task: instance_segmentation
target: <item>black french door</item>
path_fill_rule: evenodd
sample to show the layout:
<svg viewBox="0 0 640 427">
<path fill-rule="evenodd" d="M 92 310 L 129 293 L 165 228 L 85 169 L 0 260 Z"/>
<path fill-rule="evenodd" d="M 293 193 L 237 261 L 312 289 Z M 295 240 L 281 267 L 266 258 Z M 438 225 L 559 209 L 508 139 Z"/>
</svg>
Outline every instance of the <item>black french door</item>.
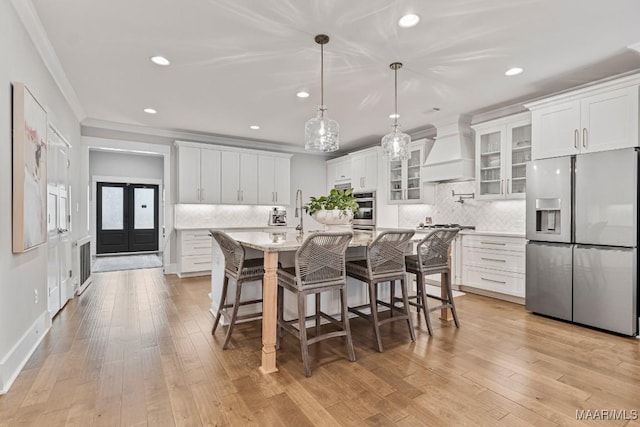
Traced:
<svg viewBox="0 0 640 427">
<path fill-rule="evenodd" d="M 159 211 L 158 203 L 159 199 L 158 185 L 116 183 L 106 183 L 98 182 L 97 187 L 97 243 L 96 248 L 97 254 L 148 251 L 158 251 Z"/>
</svg>

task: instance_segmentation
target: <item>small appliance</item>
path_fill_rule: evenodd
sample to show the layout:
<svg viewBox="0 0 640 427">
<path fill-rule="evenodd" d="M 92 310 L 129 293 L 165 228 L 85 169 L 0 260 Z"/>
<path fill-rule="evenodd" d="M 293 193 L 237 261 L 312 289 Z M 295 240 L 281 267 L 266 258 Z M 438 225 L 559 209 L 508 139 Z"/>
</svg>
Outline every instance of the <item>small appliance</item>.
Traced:
<svg viewBox="0 0 640 427">
<path fill-rule="evenodd" d="M 286 218 L 287 214 L 286 209 L 275 207 L 273 207 L 269 214 L 269 220 L 268 222 L 269 226 L 287 226 L 287 220 Z"/>
</svg>

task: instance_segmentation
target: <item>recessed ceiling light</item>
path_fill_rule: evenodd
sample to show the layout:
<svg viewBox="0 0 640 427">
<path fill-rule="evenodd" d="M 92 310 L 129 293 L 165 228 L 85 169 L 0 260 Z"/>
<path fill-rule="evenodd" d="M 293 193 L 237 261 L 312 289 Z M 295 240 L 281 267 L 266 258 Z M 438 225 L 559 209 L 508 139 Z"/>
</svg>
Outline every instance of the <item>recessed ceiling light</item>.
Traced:
<svg viewBox="0 0 640 427">
<path fill-rule="evenodd" d="M 389 118 L 393 119 L 401 117 L 400 116 L 399 114 L 395 114 L 393 113 L 389 115 Z"/>
<path fill-rule="evenodd" d="M 166 66 L 170 65 L 170 61 L 165 57 L 161 56 L 152 56 L 150 59 L 152 62 L 158 65 L 162 66 Z"/>
<path fill-rule="evenodd" d="M 256 125 L 252 125 L 251 124 L 250 129 L 255 130 L 259 130 L 260 128 L 260 126 Z"/>
<path fill-rule="evenodd" d="M 505 76 L 514 76 L 519 74 L 523 72 L 523 69 L 519 67 L 514 67 L 512 68 L 511 68 L 505 72 Z"/>
<path fill-rule="evenodd" d="M 156 114 L 157 112 L 158 111 L 152 108 L 146 108 L 143 110 L 145 113 L 152 114 Z"/>
<path fill-rule="evenodd" d="M 418 15 L 414 14 L 408 14 L 401 17 L 398 22 L 398 25 L 403 28 L 408 28 L 416 26 L 420 21 L 420 17 Z"/>
<path fill-rule="evenodd" d="M 310 96 L 308 92 L 304 91 L 300 91 L 295 95 L 299 98 L 308 98 Z"/>
</svg>

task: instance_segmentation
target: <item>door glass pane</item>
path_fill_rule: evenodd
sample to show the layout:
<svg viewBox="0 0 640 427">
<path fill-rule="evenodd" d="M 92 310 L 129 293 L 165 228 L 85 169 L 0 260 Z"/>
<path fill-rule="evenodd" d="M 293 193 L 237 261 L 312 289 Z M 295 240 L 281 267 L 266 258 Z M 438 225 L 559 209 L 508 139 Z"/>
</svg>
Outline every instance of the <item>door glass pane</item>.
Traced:
<svg viewBox="0 0 640 427">
<path fill-rule="evenodd" d="M 67 201 L 66 197 L 60 197 L 59 211 L 59 215 L 58 219 L 59 223 L 59 228 L 62 230 L 68 230 L 67 211 Z"/>
<path fill-rule="evenodd" d="M 48 214 L 47 218 L 48 230 L 50 232 L 56 230 L 57 218 L 57 195 L 54 193 L 48 192 Z M 48 188 L 51 189 L 51 187 Z"/>
<path fill-rule="evenodd" d="M 102 230 L 123 230 L 123 221 L 124 217 L 123 204 L 124 200 L 122 187 L 108 187 L 104 186 L 102 189 Z"/>
<path fill-rule="evenodd" d="M 389 161 L 390 175 L 389 173 L 390 181 L 390 185 L 389 187 L 390 191 L 389 200 L 402 200 L 402 162 L 400 161 Z"/>
<path fill-rule="evenodd" d="M 154 202 L 154 197 L 155 189 L 151 188 L 134 188 L 134 229 L 155 229 L 155 217 L 154 213 L 155 209 Z"/>
<path fill-rule="evenodd" d="M 511 173 L 512 177 L 511 188 L 512 193 L 525 193 L 526 175 L 526 162 L 531 161 L 531 125 L 526 125 L 524 126 L 514 127 L 512 130 L 512 146 L 511 161 L 512 169 Z"/>
<path fill-rule="evenodd" d="M 480 135 L 480 190 L 481 194 L 501 194 L 502 190 L 501 185 L 501 136 L 499 131 L 491 133 Z"/>
</svg>

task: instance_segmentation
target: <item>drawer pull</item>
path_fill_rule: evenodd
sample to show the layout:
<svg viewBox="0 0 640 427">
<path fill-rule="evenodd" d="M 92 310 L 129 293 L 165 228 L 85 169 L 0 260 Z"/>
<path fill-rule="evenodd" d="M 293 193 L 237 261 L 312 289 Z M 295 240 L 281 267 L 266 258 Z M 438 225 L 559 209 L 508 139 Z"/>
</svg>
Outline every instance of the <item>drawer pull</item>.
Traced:
<svg viewBox="0 0 640 427">
<path fill-rule="evenodd" d="M 208 246 L 195 246 L 194 249 L 209 249 L 212 247 Z"/>
<path fill-rule="evenodd" d="M 487 281 L 490 282 L 498 283 L 502 284 L 506 284 L 508 282 L 503 281 L 495 280 L 482 277 L 481 276 L 481 280 Z"/>
<path fill-rule="evenodd" d="M 506 243 L 498 242 L 494 242 L 482 241 L 479 243 L 483 244 L 494 245 L 506 246 Z"/>
<path fill-rule="evenodd" d="M 209 264 L 209 262 L 207 261 L 203 261 L 205 262 L 196 262 L 192 263 L 197 265 L 200 264 Z"/>
<path fill-rule="evenodd" d="M 488 258 L 482 257 L 481 258 L 482 260 L 491 261 L 499 262 L 503 262 L 503 263 L 507 261 L 503 259 Z"/>
</svg>

